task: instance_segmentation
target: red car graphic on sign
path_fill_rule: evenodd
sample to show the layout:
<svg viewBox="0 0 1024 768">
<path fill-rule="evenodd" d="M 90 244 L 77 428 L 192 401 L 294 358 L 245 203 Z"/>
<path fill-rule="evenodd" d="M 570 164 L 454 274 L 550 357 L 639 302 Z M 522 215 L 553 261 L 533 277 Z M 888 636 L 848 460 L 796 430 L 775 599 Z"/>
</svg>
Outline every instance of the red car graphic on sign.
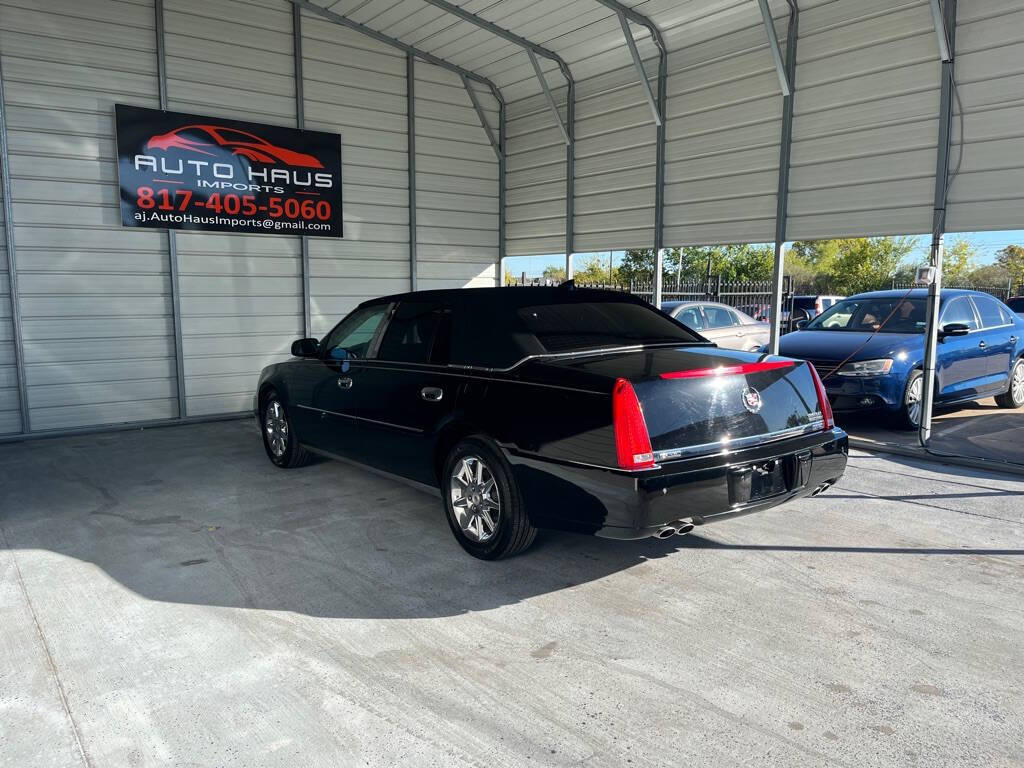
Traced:
<svg viewBox="0 0 1024 768">
<path fill-rule="evenodd" d="M 294 166 L 314 168 L 323 168 L 322 164 L 316 157 L 273 145 L 260 137 L 242 130 L 213 125 L 194 124 L 181 127 L 167 133 L 155 135 L 147 142 L 146 149 L 181 149 L 213 156 L 217 156 L 216 148 L 225 148 L 231 150 L 232 154 L 244 157 L 263 164 L 275 164 L 279 162 Z"/>
</svg>

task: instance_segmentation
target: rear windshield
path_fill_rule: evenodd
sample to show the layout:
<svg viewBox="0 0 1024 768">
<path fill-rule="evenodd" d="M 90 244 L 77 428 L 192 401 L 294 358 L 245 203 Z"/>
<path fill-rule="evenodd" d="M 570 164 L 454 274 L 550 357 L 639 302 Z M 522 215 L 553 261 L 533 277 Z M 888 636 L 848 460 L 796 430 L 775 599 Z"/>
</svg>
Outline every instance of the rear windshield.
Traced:
<svg viewBox="0 0 1024 768">
<path fill-rule="evenodd" d="M 527 306 L 518 309 L 516 313 L 525 326 L 537 339 L 546 352 L 555 353 L 618 346 L 665 342 L 692 343 L 701 340 L 679 323 L 649 307 L 634 303 L 605 301 L 601 302 L 574 302 Z"/>
<path fill-rule="evenodd" d="M 926 320 L 926 307 L 924 299 L 904 299 L 896 298 L 873 298 L 847 299 L 838 302 L 815 318 L 806 326 L 806 330 L 827 331 L 872 332 L 902 333 L 907 334 L 924 332 Z"/>
</svg>

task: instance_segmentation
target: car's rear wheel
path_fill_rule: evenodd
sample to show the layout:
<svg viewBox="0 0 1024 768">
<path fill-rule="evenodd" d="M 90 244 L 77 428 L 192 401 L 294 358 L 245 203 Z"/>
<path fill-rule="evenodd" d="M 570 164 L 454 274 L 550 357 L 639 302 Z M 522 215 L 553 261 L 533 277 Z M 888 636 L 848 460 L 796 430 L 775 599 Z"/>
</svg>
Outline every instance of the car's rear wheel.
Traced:
<svg viewBox="0 0 1024 768">
<path fill-rule="evenodd" d="M 899 426 L 903 429 L 910 430 L 919 429 L 923 407 L 923 374 L 920 370 L 916 370 L 911 373 L 907 383 L 898 417 Z"/>
<path fill-rule="evenodd" d="M 1024 359 L 1018 359 L 1011 370 L 1009 387 L 1007 392 L 995 397 L 997 405 L 1003 408 L 1021 408 L 1024 404 Z"/>
<path fill-rule="evenodd" d="M 448 523 L 459 544 L 470 554 L 481 559 L 494 560 L 515 555 L 529 547 L 536 535 L 536 530 L 530 523 L 509 465 L 490 441 L 482 438 L 468 438 L 459 442 L 450 452 L 445 462 L 441 480 L 441 487 Z"/>
<path fill-rule="evenodd" d="M 302 466 L 308 463 L 310 455 L 299 443 L 286 409 L 277 393 L 271 389 L 262 398 L 260 413 L 260 422 L 265 450 L 272 463 L 281 468 L 293 468 Z"/>
</svg>

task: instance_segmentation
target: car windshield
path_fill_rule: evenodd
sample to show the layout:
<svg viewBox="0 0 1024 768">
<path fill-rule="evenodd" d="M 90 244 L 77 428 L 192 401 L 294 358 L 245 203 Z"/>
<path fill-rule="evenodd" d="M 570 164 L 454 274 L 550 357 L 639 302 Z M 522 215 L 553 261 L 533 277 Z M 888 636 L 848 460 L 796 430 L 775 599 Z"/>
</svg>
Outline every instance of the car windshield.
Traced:
<svg viewBox="0 0 1024 768">
<path fill-rule="evenodd" d="M 817 317 L 805 326 L 805 330 L 832 331 L 901 333 L 905 334 L 924 333 L 926 321 L 926 308 L 924 299 L 912 299 L 897 297 L 877 298 L 865 297 L 846 299 L 838 302 Z"/>
<path fill-rule="evenodd" d="M 637 303 L 613 301 L 585 302 L 575 301 L 522 307 L 517 310 L 518 316 L 547 352 L 553 353 L 618 346 L 664 342 L 693 343 L 701 340 L 681 324 L 649 307 Z"/>
</svg>

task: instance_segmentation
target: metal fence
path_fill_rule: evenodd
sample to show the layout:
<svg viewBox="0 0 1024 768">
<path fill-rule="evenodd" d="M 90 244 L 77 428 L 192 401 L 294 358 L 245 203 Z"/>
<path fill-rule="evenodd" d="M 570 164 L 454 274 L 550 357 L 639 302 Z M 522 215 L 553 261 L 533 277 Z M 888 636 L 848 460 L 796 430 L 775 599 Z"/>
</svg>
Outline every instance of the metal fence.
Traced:
<svg viewBox="0 0 1024 768">
<path fill-rule="evenodd" d="M 1002 301 L 1006 301 L 1009 297 L 1024 295 L 1024 284 L 1020 285 L 1016 289 L 1010 284 L 999 286 L 991 286 L 977 285 L 966 282 L 955 282 L 950 283 L 943 281 L 943 288 L 948 289 L 964 289 L 980 291 L 987 293 L 997 298 Z M 897 290 L 907 290 L 917 287 L 921 287 L 910 283 L 900 283 L 892 281 L 891 288 Z"/>
</svg>

